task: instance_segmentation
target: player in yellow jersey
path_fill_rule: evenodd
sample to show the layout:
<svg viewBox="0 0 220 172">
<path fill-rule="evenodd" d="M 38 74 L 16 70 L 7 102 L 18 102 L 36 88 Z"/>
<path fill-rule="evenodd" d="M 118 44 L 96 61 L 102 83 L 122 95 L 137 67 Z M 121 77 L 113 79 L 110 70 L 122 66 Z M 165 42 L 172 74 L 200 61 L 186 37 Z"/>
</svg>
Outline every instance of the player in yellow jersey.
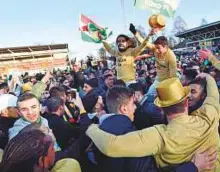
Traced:
<svg viewBox="0 0 220 172">
<path fill-rule="evenodd" d="M 136 82 L 135 77 L 135 73 L 136 71 L 134 65 L 135 57 L 141 53 L 144 50 L 150 36 L 154 34 L 152 30 L 149 35 L 142 41 L 141 45 L 135 48 L 132 48 L 131 45 L 131 39 L 127 36 L 123 34 L 119 35 L 116 40 L 116 45 L 117 43 L 118 50 L 112 49 L 110 45 L 105 41 L 102 41 L 106 49 L 111 55 L 116 57 L 116 63 L 117 79 L 121 79 L 128 85 L 131 83 Z"/>
<path fill-rule="evenodd" d="M 178 77 L 177 68 L 176 57 L 172 50 L 170 49 L 168 45 L 168 41 L 166 37 L 164 36 L 159 36 L 153 44 L 149 42 L 147 42 L 144 47 L 152 51 L 155 57 L 155 61 L 157 76 L 154 82 L 149 89 L 147 94 L 154 95 L 156 94 L 156 87 L 158 84 L 160 82 L 167 79 L 174 77 Z M 130 25 L 130 30 L 134 35 L 139 42 L 142 43 L 144 40 L 136 30 L 133 24 Z M 159 31 L 159 29 L 153 29 L 155 33 Z"/>
</svg>

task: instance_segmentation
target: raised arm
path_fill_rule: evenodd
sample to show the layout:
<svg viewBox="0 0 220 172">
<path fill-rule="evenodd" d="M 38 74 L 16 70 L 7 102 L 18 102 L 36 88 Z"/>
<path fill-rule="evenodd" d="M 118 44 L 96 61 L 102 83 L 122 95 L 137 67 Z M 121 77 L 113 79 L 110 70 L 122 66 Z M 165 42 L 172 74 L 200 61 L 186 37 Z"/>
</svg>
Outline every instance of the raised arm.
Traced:
<svg viewBox="0 0 220 172">
<path fill-rule="evenodd" d="M 203 73 L 198 76 L 199 77 L 205 77 L 206 79 L 207 84 L 206 85 L 207 96 L 205 100 L 206 103 L 209 100 L 211 100 L 215 102 L 215 103 L 219 103 L 219 94 L 218 90 L 217 85 L 213 77 L 208 74 L 203 74 Z"/>
<path fill-rule="evenodd" d="M 198 116 L 202 116 L 207 118 L 207 119 L 213 123 L 213 121 L 216 121 L 217 125 L 219 122 L 219 118 L 220 118 L 219 114 L 220 110 L 219 103 L 219 94 L 216 82 L 215 82 L 214 78 L 212 78 L 209 74 L 201 73 L 196 77 L 205 78 L 207 83 L 206 84 L 206 91 L 207 95 L 201 107 L 198 109 L 199 113 L 193 112 L 192 115 Z"/>
<path fill-rule="evenodd" d="M 135 57 L 135 61 L 144 59 L 149 58 L 153 56 L 152 54 L 142 54 L 144 55 L 137 56 Z"/>
<path fill-rule="evenodd" d="M 40 82 L 36 83 L 33 87 L 31 93 L 35 95 L 39 100 L 41 96 L 46 89 L 47 85 L 46 84 L 50 79 L 51 78 L 53 77 L 50 72 L 50 70 L 48 70 L 45 75 Z"/>
<path fill-rule="evenodd" d="M 208 59 L 216 69 L 220 70 L 220 60 L 217 59 L 212 53 L 212 52 L 206 49 L 204 50 L 200 50 L 199 53 L 200 54 L 200 58 L 204 60 L 208 58 Z"/>
<path fill-rule="evenodd" d="M 144 39 L 139 33 L 136 29 L 134 25 L 131 23 L 129 29 L 135 37 L 140 44 L 143 43 Z"/>
<path fill-rule="evenodd" d="M 93 124 L 89 128 L 86 133 L 92 140 L 101 152 L 106 155 L 110 157 L 139 157 L 151 155 L 154 155 L 160 152 L 163 146 L 163 142 L 161 136 L 158 131 L 155 127 L 148 128 L 143 130 L 132 132 L 124 135 L 118 136 L 113 135 L 105 132 L 98 128 L 98 126 Z"/>
<path fill-rule="evenodd" d="M 140 55 L 141 53 L 142 52 L 147 48 L 154 52 L 155 51 L 155 47 L 154 44 L 152 44 L 148 42 L 150 37 L 151 37 L 151 34 L 149 34 L 144 40 L 141 45 L 135 48 L 132 48 L 131 50 L 131 54 L 134 56 Z"/>
<path fill-rule="evenodd" d="M 112 56 L 118 56 L 118 51 L 111 48 L 111 47 L 107 42 L 103 40 L 104 41 L 102 41 L 105 48 Z"/>
<path fill-rule="evenodd" d="M 149 40 L 150 36 L 154 35 L 157 31 L 153 30 L 151 30 L 151 31 L 147 37 L 147 39 L 146 43 L 144 43 L 145 40 L 136 29 L 134 25 L 131 23 L 130 26 L 129 30 L 131 31 L 137 40 L 141 45 L 144 44 L 145 44 L 144 47 L 141 49 L 146 48 L 147 48 L 153 51 L 155 48 L 154 44 L 150 43 Z"/>
<path fill-rule="evenodd" d="M 210 62 L 211 62 L 214 67 L 220 71 L 220 60 L 217 59 L 213 54 L 209 54 L 208 58 Z"/>
</svg>

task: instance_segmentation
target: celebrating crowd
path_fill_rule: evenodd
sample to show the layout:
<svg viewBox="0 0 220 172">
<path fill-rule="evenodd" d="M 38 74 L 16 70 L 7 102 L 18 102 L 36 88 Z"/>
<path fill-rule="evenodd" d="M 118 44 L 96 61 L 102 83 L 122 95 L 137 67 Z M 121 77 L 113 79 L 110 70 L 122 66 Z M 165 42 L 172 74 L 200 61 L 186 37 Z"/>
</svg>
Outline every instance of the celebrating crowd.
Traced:
<svg viewBox="0 0 220 172">
<path fill-rule="evenodd" d="M 78 63 L 71 63 L 71 71 L 49 70 L 44 74 L 40 73 L 33 75 L 26 73 L 21 76 L 13 75 L 0 82 L 0 137 L 1 159 L 0 172 L 38 172 L 43 171 L 82 172 L 129 172 L 177 171 L 175 172 L 220 171 L 219 146 L 219 128 L 220 108 L 219 104 L 220 72 L 220 63 L 217 57 L 209 50 L 198 50 L 192 57 L 183 55 L 179 59 L 168 46 L 168 42 L 165 36 L 158 37 L 152 44 L 148 39 L 156 33 L 158 29 L 152 29 L 147 38 L 142 38 L 132 23 L 129 29 L 137 39 L 137 46 L 133 45 L 131 40 L 127 35 L 121 34 L 116 39 L 117 49 L 113 49 L 105 40 L 101 41 L 114 60 L 113 68 L 109 68 L 101 63 L 93 65 L 89 59 L 84 70 Z M 138 56 L 147 50 L 151 55 Z M 203 65 L 204 61 L 208 60 L 209 64 Z"/>
</svg>

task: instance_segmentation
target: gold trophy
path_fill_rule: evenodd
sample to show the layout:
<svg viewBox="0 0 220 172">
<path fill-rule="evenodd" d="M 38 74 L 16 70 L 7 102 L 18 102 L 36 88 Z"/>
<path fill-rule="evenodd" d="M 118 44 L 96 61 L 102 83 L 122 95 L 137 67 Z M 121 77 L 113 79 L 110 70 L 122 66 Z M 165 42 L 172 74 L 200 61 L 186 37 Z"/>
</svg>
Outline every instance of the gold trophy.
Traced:
<svg viewBox="0 0 220 172">
<path fill-rule="evenodd" d="M 153 30 L 156 32 L 163 30 L 165 28 L 166 22 L 165 17 L 162 15 L 155 14 L 151 16 L 148 21 L 150 26 L 152 29 Z"/>
</svg>

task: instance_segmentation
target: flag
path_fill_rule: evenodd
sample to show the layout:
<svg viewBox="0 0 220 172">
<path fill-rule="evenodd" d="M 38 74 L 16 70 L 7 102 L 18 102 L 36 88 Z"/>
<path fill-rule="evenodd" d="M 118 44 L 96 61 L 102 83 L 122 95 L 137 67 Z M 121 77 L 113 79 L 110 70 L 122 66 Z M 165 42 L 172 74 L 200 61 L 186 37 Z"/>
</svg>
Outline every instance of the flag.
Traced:
<svg viewBox="0 0 220 172">
<path fill-rule="evenodd" d="M 94 22 L 89 18 L 82 14 L 80 16 L 80 25 L 81 37 L 83 41 L 90 42 L 101 43 L 101 39 L 104 40 L 105 40 L 110 36 L 112 35 L 112 31 L 111 31 L 107 28 L 105 28 L 101 27 Z"/>
<path fill-rule="evenodd" d="M 175 13 L 177 8 L 178 8 L 180 1 L 181 0 L 135 0 L 134 3 L 135 7 L 145 9 L 147 9 L 151 10 L 154 14 L 161 14 L 168 17 L 173 17 Z"/>
</svg>

